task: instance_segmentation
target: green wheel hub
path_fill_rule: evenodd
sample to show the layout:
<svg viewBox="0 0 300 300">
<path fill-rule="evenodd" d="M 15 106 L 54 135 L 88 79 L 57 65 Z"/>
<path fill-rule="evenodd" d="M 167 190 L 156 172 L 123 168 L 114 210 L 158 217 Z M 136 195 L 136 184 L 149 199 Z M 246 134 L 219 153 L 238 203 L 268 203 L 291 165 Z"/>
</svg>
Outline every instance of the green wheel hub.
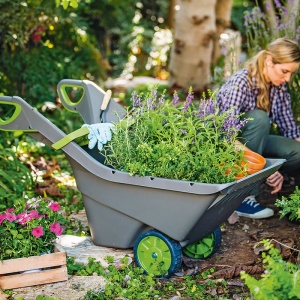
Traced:
<svg viewBox="0 0 300 300">
<path fill-rule="evenodd" d="M 153 274 L 157 273 L 158 269 L 159 268 L 166 271 L 170 268 L 172 260 L 172 255 L 168 246 L 165 242 L 158 237 L 154 236 L 147 236 L 140 241 L 137 250 L 137 254 L 141 265 L 143 269 L 145 269 L 147 273 L 153 273 Z"/>
<path fill-rule="evenodd" d="M 180 243 L 172 239 L 160 232 L 155 230 L 150 230 L 139 235 L 135 243 L 134 248 L 134 258 L 137 265 L 138 266 L 145 270 L 146 273 L 161 277 L 168 277 L 178 271 L 181 265 L 182 261 L 182 249 Z"/>
<path fill-rule="evenodd" d="M 192 258 L 199 259 L 203 259 L 208 257 L 212 255 L 220 245 L 221 241 L 221 232 L 220 228 L 219 228 L 214 231 L 214 232 L 207 236 L 192 244 L 185 246 L 182 250 L 185 255 Z"/>
</svg>

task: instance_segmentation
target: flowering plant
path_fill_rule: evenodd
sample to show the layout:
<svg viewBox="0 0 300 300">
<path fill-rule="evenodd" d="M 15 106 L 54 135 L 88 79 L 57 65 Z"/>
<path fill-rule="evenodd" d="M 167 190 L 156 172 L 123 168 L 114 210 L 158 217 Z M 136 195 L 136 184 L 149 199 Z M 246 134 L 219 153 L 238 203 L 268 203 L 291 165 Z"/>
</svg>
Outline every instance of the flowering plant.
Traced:
<svg viewBox="0 0 300 300">
<path fill-rule="evenodd" d="M 133 109 L 127 112 L 126 116 L 115 124 L 115 133 L 110 143 L 105 145 L 105 163 L 113 168 L 127 172 L 131 175 L 151 176 L 208 183 L 226 183 L 234 180 L 235 176 L 244 171 L 235 164 L 242 159 L 242 152 L 235 150 L 235 142 L 239 131 L 246 121 L 240 121 L 239 116 L 235 115 L 233 109 L 225 112 L 220 112 L 213 93 L 209 92 L 209 100 L 204 97 L 196 104 L 194 100 L 194 95 L 191 88 L 185 101 L 180 103 L 178 93 L 174 92 L 173 99 L 167 100 L 164 92 L 159 98 L 156 87 L 144 95 L 132 94 Z"/>
<path fill-rule="evenodd" d="M 64 218 L 60 212 L 60 205 L 53 201 L 47 201 L 41 198 L 33 198 L 26 201 L 26 206 L 19 204 L 17 208 L 9 208 L 4 212 L 0 214 L 0 229 L 1 243 L 0 260 L 40 255 L 43 253 L 53 252 L 55 238 L 63 233 L 63 228 Z"/>
</svg>

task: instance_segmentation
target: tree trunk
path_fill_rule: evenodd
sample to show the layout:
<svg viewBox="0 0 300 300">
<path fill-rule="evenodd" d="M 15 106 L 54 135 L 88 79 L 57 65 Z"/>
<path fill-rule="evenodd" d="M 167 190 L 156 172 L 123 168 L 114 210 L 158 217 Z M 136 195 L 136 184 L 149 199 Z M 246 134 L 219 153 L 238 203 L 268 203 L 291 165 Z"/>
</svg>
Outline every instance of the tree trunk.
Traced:
<svg viewBox="0 0 300 300">
<path fill-rule="evenodd" d="M 180 9 L 176 11 L 175 17 L 173 46 L 170 55 L 169 71 L 170 75 L 169 84 L 171 88 L 187 90 L 191 87 L 196 92 L 205 90 L 210 82 L 212 57 L 213 57 L 214 41 L 220 39 L 217 33 L 216 16 L 216 8 L 217 0 L 180 0 L 178 2 Z M 230 15 L 231 5 L 232 0 L 218 0 L 223 3 L 224 7 L 229 12 L 222 12 L 221 16 L 225 16 L 226 21 Z M 221 11 L 219 7 L 217 11 Z"/>
<path fill-rule="evenodd" d="M 169 0 L 168 18 L 167 23 L 169 28 L 172 29 L 173 29 L 174 25 L 175 11 L 175 7 L 178 3 L 178 0 Z"/>
</svg>

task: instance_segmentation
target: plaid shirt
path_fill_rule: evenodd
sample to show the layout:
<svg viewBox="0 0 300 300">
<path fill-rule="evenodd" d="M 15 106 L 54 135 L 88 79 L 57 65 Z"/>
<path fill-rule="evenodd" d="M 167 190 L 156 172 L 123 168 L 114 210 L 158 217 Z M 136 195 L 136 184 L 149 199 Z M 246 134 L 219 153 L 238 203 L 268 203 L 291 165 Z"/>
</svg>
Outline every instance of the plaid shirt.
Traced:
<svg viewBox="0 0 300 300">
<path fill-rule="evenodd" d="M 217 101 L 220 108 L 223 111 L 230 109 L 231 107 L 235 107 L 235 114 L 238 114 L 256 109 L 257 108 L 256 103 L 257 97 L 259 93 L 259 89 L 256 85 L 256 81 L 254 77 L 252 79 L 252 88 L 248 81 L 248 69 L 241 69 L 230 77 L 228 81 L 222 86 L 217 95 Z M 286 84 L 278 86 L 271 84 L 270 93 L 270 97 L 271 107 L 269 113 L 270 123 L 276 123 L 282 135 L 286 137 L 296 139 L 294 138 L 300 137 L 300 127 L 296 125 L 291 106 L 291 101 L 289 93 L 288 93 Z"/>
</svg>

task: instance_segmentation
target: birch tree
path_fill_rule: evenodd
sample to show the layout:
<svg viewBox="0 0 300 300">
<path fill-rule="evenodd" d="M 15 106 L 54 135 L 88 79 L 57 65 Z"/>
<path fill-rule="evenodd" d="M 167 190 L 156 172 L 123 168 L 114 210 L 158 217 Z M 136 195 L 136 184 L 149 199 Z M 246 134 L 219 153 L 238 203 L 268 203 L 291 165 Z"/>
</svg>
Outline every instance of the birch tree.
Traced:
<svg viewBox="0 0 300 300">
<path fill-rule="evenodd" d="M 194 91 L 203 91 L 208 84 L 211 73 L 211 64 L 216 61 L 219 54 L 219 34 L 230 24 L 230 15 L 232 4 L 232 0 L 178 0 L 175 11 L 174 33 L 174 40 L 172 49 L 170 55 L 169 70 L 170 74 L 169 85 L 174 88 L 179 88 L 187 90 L 191 85 Z"/>
</svg>

